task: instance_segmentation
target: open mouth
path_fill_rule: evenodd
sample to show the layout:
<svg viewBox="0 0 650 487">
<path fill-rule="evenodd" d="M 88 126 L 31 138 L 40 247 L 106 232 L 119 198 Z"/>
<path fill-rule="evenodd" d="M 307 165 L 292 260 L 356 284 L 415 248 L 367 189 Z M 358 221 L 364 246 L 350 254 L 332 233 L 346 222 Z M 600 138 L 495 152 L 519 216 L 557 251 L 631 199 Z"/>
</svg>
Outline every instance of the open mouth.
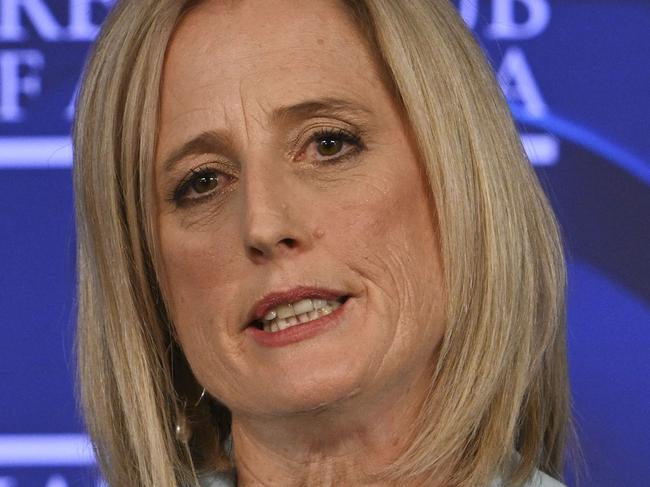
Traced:
<svg viewBox="0 0 650 487">
<path fill-rule="evenodd" d="M 263 318 L 252 321 L 249 325 L 263 331 L 270 333 L 275 333 L 296 326 L 311 322 L 332 313 L 342 306 L 349 298 L 349 296 L 342 296 L 335 299 L 307 298 L 291 303 L 287 303 L 281 304 L 267 311 Z"/>
</svg>

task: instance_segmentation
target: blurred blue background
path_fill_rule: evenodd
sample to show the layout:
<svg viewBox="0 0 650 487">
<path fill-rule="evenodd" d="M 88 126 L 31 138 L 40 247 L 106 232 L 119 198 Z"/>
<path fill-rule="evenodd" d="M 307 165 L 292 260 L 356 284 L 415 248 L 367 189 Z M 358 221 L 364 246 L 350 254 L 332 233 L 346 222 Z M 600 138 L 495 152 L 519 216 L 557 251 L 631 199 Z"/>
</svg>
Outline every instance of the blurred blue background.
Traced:
<svg viewBox="0 0 650 487">
<path fill-rule="evenodd" d="M 650 3 L 646 0 L 455 0 L 457 7 L 487 52 L 509 100 L 527 150 L 562 224 L 569 263 L 568 343 L 576 420 L 586 463 L 583 487 L 646 487 L 650 485 L 650 75 Z M 100 486 L 74 399 L 72 346 L 74 329 L 74 233 L 70 133 L 74 94 L 88 48 L 113 0 L 0 0 L 0 425 L 0 487 Z"/>
</svg>

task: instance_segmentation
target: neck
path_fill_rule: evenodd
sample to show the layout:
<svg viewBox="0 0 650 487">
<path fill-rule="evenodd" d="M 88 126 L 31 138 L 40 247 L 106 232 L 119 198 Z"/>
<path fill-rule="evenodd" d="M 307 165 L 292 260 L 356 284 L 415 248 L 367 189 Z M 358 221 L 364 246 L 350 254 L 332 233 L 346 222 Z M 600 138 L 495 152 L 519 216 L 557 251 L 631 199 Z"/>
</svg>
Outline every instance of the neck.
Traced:
<svg viewBox="0 0 650 487">
<path fill-rule="evenodd" d="M 294 414 L 261 417 L 233 411 L 232 434 L 239 486 L 266 485 L 301 486 L 326 486 L 345 485 L 388 486 L 397 484 L 401 487 L 425 485 L 432 486 L 431 480 L 415 479 L 393 483 L 378 477 L 410 444 L 421 405 L 429 388 L 430 371 L 426 371 L 411 381 L 403 381 L 390 391 L 383 390 L 383 394 L 365 398 L 360 394 L 345 399 L 335 404 L 324 406 L 316 410 Z"/>
</svg>

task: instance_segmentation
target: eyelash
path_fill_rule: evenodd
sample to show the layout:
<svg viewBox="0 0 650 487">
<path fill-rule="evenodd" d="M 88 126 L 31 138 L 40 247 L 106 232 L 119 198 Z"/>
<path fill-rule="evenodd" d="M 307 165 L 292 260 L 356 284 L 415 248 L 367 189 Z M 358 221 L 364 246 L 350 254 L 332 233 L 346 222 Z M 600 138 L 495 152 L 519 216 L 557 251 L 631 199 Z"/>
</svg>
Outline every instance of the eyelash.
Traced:
<svg viewBox="0 0 650 487">
<path fill-rule="evenodd" d="M 218 195 L 221 192 L 217 189 L 211 191 L 204 196 L 187 197 L 187 193 L 191 190 L 191 185 L 203 177 L 217 176 L 218 179 L 226 178 L 227 179 L 234 177 L 214 167 L 214 163 L 206 163 L 192 170 L 177 186 L 171 193 L 169 200 L 181 207 L 190 206 Z M 365 148 L 365 146 L 360 135 L 341 129 L 322 128 L 316 131 L 309 138 L 303 149 L 299 150 L 299 154 L 303 154 L 310 145 L 317 142 L 329 139 L 339 140 L 352 146 L 352 148 L 341 154 L 328 158 L 320 160 L 319 163 L 327 164 L 333 162 L 340 162 L 349 158 L 357 154 Z"/>
<path fill-rule="evenodd" d="M 214 163 L 206 163 L 191 170 L 189 174 L 183 178 L 177 186 L 171 193 L 169 200 L 179 206 L 190 206 L 218 192 L 216 190 L 212 190 L 204 196 L 187 197 L 187 194 L 193 184 L 203 177 L 217 176 L 218 180 L 225 178 L 231 178 L 234 177 L 214 167 Z"/>
<path fill-rule="evenodd" d="M 318 130 L 311 135 L 306 146 L 307 147 L 311 144 L 320 141 L 330 139 L 337 139 L 352 146 L 352 148 L 343 154 L 324 159 L 318 162 L 325 163 L 335 161 L 339 162 L 359 152 L 365 148 L 360 135 L 341 129 L 322 128 Z"/>
</svg>

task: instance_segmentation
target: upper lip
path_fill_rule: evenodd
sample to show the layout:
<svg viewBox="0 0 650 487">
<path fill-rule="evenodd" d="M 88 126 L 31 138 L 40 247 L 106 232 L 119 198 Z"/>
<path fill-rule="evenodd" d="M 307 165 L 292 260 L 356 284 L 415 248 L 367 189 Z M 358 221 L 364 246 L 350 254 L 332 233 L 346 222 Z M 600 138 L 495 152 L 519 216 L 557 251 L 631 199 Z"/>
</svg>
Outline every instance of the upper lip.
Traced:
<svg viewBox="0 0 650 487">
<path fill-rule="evenodd" d="M 272 309 L 282 304 L 294 303 L 303 299 L 314 299 L 335 300 L 340 298 L 346 296 L 346 293 L 341 291 L 323 288 L 300 286 L 284 291 L 276 292 L 272 292 L 265 295 L 254 304 L 250 311 L 247 319 L 246 326 L 250 325 L 253 322 L 261 319 Z"/>
</svg>

